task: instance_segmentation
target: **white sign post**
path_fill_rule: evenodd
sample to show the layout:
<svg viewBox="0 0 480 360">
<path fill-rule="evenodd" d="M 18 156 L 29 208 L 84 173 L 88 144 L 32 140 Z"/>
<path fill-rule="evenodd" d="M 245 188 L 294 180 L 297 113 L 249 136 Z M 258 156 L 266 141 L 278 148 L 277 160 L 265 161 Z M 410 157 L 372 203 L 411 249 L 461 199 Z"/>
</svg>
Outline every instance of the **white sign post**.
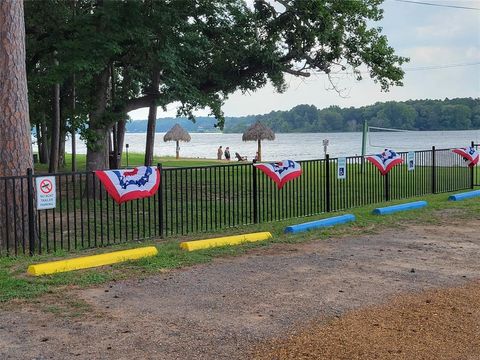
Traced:
<svg viewBox="0 0 480 360">
<path fill-rule="evenodd" d="M 408 152 L 407 157 L 407 163 L 408 171 L 413 171 L 415 168 L 415 152 L 411 151 L 412 152 Z"/>
<path fill-rule="evenodd" d="M 46 177 L 39 177 L 35 178 L 36 182 L 37 206 L 37 210 L 41 210 L 52 209 L 56 207 L 56 184 L 54 176 L 48 176 Z"/>
<path fill-rule="evenodd" d="M 337 167 L 337 178 L 340 179 L 346 179 L 347 167 L 346 158 L 344 157 L 340 158 L 338 158 Z"/>
<path fill-rule="evenodd" d="M 323 141 L 324 153 L 325 158 L 328 150 L 328 148 L 327 150 L 329 144 L 329 140 L 328 139 L 324 139 Z"/>
</svg>

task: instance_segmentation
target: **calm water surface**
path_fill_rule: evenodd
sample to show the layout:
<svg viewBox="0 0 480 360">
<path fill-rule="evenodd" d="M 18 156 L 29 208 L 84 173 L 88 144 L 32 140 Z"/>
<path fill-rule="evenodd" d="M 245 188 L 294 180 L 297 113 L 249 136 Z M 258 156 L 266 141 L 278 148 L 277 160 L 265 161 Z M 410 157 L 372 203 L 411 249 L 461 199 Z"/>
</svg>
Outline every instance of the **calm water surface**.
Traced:
<svg viewBox="0 0 480 360">
<path fill-rule="evenodd" d="M 333 157 L 361 154 L 362 133 L 297 133 L 295 134 L 276 134 L 276 140 L 262 142 L 263 161 L 288 159 L 303 160 L 324 158 L 322 139 L 329 139 L 328 153 Z M 424 150 L 433 147 L 442 148 L 462 147 L 469 145 L 472 140 L 480 144 L 480 130 L 471 130 L 467 131 L 440 131 L 410 132 L 373 132 L 369 134 L 367 153 L 376 153 L 388 147 L 396 151 Z M 229 146 L 233 159 L 235 152 L 252 159 L 256 151 L 256 142 L 242 142 L 242 134 L 200 133 L 191 133 L 191 143 L 180 143 L 180 153 L 181 157 L 216 158 L 217 146 Z M 156 133 L 154 155 L 165 156 L 175 156 L 175 142 L 163 142 L 164 133 Z M 143 153 L 146 135 L 142 133 L 126 133 L 126 141 L 129 145 L 129 152 Z M 78 153 L 86 153 L 85 145 L 80 139 L 77 148 Z M 66 145 L 67 153 L 71 146 L 68 140 Z"/>
</svg>

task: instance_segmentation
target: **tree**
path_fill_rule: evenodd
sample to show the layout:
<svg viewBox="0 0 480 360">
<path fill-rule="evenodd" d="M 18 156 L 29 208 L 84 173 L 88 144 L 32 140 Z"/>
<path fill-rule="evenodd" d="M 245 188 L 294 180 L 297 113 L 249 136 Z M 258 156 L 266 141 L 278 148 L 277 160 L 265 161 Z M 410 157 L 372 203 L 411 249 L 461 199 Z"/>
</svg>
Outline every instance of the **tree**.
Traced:
<svg viewBox="0 0 480 360">
<path fill-rule="evenodd" d="M 57 46 L 59 40 L 69 32 L 69 19 L 71 18 L 72 8 L 68 2 L 53 0 L 48 0 L 40 2 L 25 2 L 26 36 L 27 57 L 26 57 L 29 94 L 29 103 L 32 115 L 31 124 L 40 130 L 36 132 L 41 162 L 49 162 L 49 172 L 56 172 L 59 166 L 64 165 L 65 140 L 67 129 L 67 120 L 65 116 L 65 109 L 68 105 L 67 96 L 70 92 L 72 85 L 71 77 L 63 64 L 59 64 Z"/>
<path fill-rule="evenodd" d="M 378 28 L 371 28 L 370 24 L 382 18 L 381 0 L 344 1 L 330 0 L 278 0 L 285 8 L 279 9 L 266 0 L 256 0 L 252 9 L 241 0 L 177 1 L 77 1 L 74 18 L 68 14 L 72 7 L 57 0 L 49 0 L 40 4 L 28 4 L 32 9 L 29 19 L 34 18 L 32 47 L 38 55 L 33 62 L 35 68 L 45 69 L 47 55 L 55 51 L 65 80 L 75 74 L 82 81 L 77 83 L 77 98 L 86 120 L 81 132 L 87 143 L 87 168 L 91 170 L 108 167 L 109 139 L 113 127 L 116 140 L 120 139 L 115 124 L 125 120 L 127 112 L 138 108 L 156 105 L 164 107 L 171 102 L 179 102 L 178 114 L 194 119 L 193 114 L 196 109 L 208 107 L 218 120 L 218 126 L 222 129 L 224 122 L 221 106 L 228 95 L 236 91 L 253 91 L 270 82 L 279 92 L 286 89 L 285 75 L 306 76 L 319 71 L 329 74 L 334 70 L 350 68 L 361 79 L 360 65 L 366 65 L 371 77 L 386 91 L 393 85 L 401 85 L 403 73 L 400 67 L 407 59 L 396 55 Z M 46 12 L 44 4 L 62 22 L 62 26 L 51 27 L 38 15 Z M 158 85 L 153 87 L 155 71 L 160 74 Z M 154 138 L 149 136 L 149 150 Z M 122 149 L 114 142 L 114 148 Z M 54 70 L 47 68 L 47 74 Z"/>
<path fill-rule="evenodd" d="M 162 106 L 174 101 L 180 101 L 179 114 L 190 116 L 197 107 L 210 107 L 213 114 L 219 118 L 218 126 L 223 127 L 221 105 L 227 95 L 237 90 L 254 90 L 265 85 L 269 79 L 280 92 L 285 89 L 284 73 L 307 77 L 311 71 L 323 71 L 328 73 L 336 67 L 351 66 L 360 80 L 361 76 L 357 69 L 362 63 L 369 67 L 371 76 L 386 90 L 392 85 L 400 85 L 403 74 L 400 65 L 407 59 L 396 56 L 378 29 L 368 29 L 367 22 L 381 19 L 380 1 L 367 0 L 359 2 L 317 1 L 284 1 L 285 9 L 282 13 L 265 1 L 256 1 L 254 10 L 249 9 L 240 1 L 217 0 L 202 3 L 198 6 L 193 2 L 182 2 L 106 3 L 93 9 L 94 17 L 102 15 L 102 22 L 98 23 L 106 40 L 111 40 L 110 30 L 120 26 L 125 29 L 125 21 L 129 21 L 135 40 L 126 42 L 115 32 L 114 43 L 106 49 L 115 48 L 112 52 L 102 59 L 105 68 L 96 74 L 95 79 L 103 84 L 97 83 L 95 87 L 96 110 L 90 114 L 89 129 L 95 133 L 94 140 L 89 142 L 88 163 L 91 169 L 104 166 L 105 124 L 109 112 L 120 113 L 150 105 L 153 98 Z M 108 91 L 104 69 L 113 61 L 121 66 L 131 65 L 137 57 L 147 60 L 144 66 L 135 66 L 139 76 L 134 79 L 139 86 L 139 93 L 131 93 L 115 106 L 108 106 L 105 95 L 99 93 Z M 148 89 L 152 79 L 148 76 L 154 65 L 161 71 L 160 86 L 155 92 Z M 129 19 L 122 18 L 128 6 Z M 142 21 L 132 20 L 138 15 L 143 17 Z M 155 59 L 156 64 L 150 63 L 149 58 Z M 168 30 L 164 25 L 167 20 Z"/>
<path fill-rule="evenodd" d="M 26 175 L 27 169 L 33 167 L 27 93 L 27 85 L 25 63 L 25 37 L 23 0 L 4 0 L 0 4 L 0 62 L 0 177 Z M 26 206 L 22 206 L 26 200 L 26 193 L 20 193 L 20 180 L 0 182 L 2 196 L 0 198 L 0 249 L 5 245 L 6 239 L 16 239 L 25 235 L 21 225 L 26 216 Z"/>
<path fill-rule="evenodd" d="M 468 129 L 471 127 L 471 109 L 464 105 L 447 105 L 442 107 L 440 118 L 440 123 L 445 129 L 449 130 L 453 130 L 457 128 Z"/>
<path fill-rule="evenodd" d="M 322 121 L 325 123 L 326 129 L 328 131 L 337 132 L 342 130 L 343 126 L 343 118 L 340 112 L 338 111 L 339 109 L 335 107 L 331 107 L 326 109 L 325 109 L 320 112 Z"/>
<path fill-rule="evenodd" d="M 472 128 L 475 129 L 480 129 L 480 101 L 479 104 L 473 107 L 472 112 Z"/>
<path fill-rule="evenodd" d="M 155 129 L 157 117 L 157 104 L 155 100 L 152 100 L 149 108 L 147 129 L 146 138 L 145 154 L 144 163 L 145 166 L 151 166 L 153 162 L 154 143 L 155 137 Z M 152 77 L 152 91 L 155 92 L 159 85 L 159 81 L 160 75 L 156 70 Z"/>
<path fill-rule="evenodd" d="M 51 141 L 50 150 L 49 172 L 54 173 L 58 171 L 59 156 L 60 144 L 61 120 L 60 107 L 60 84 L 56 83 L 53 87 L 53 108 Z M 58 63 L 55 59 L 55 62 L 58 66 Z"/>
</svg>

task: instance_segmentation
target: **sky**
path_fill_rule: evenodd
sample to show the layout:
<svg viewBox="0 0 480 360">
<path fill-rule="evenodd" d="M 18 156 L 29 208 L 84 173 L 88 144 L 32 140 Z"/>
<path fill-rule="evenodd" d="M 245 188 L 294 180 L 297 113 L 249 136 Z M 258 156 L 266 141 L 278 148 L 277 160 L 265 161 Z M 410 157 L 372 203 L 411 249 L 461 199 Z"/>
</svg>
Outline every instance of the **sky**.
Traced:
<svg viewBox="0 0 480 360">
<path fill-rule="evenodd" d="M 343 89 L 341 95 L 332 90 L 326 76 L 322 74 L 314 75 L 309 78 L 299 78 L 289 75 L 286 78 L 289 85 L 288 90 L 281 94 L 275 92 L 272 86 L 268 85 L 256 91 L 245 94 L 238 92 L 231 95 L 223 107 L 225 116 L 242 116 L 256 114 L 264 114 L 274 110 L 288 110 L 299 104 L 312 104 L 321 109 L 333 105 L 344 107 L 369 105 L 379 101 L 402 101 L 412 99 L 439 99 L 461 97 L 480 97 L 480 10 L 465 9 L 424 5 L 404 2 L 396 0 L 385 0 L 382 6 L 384 13 L 383 20 L 374 24 L 383 28 L 383 32 L 398 55 L 409 57 L 411 62 L 403 65 L 405 72 L 404 87 L 392 87 L 389 92 L 381 92 L 379 85 L 374 83 L 366 74 L 361 82 L 346 76 L 337 79 L 339 88 Z M 480 8 L 480 0 L 417 0 L 434 4 Z M 176 104 L 171 104 L 165 112 L 159 107 L 158 118 L 176 116 Z M 149 110 L 145 108 L 128 113 L 133 120 L 146 119 Z M 209 109 L 196 111 L 196 116 L 205 116 L 209 114 Z M 430 67 L 442 67 L 436 69 Z"/>
</svg>

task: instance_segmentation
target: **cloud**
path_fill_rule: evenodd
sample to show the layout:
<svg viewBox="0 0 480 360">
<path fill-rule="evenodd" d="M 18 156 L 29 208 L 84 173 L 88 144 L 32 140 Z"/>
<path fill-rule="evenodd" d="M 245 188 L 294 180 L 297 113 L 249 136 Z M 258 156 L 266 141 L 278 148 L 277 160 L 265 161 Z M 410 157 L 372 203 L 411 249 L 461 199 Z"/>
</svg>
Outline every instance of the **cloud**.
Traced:
<svg viewBox="0 0 480 360">
<path fill-rule="evenodd" d="M 462 41 L 466 39 L 478 39 L 480 35 L 480 17 L 478 13 L 473 12 L 465 13 L 463 10 L 462 14 L 458 12 L 454 13 L 450 12 L 443 12 L 423 19 L 425 23 L 415 27 L 416 40 L 422 41 L 448 43 L 453 44 L 458 41 Z"/>
<path fill-rule="evenodd" d="M 480 61 L 480 48 L 473 46 L 466 47 L 450 46 L 419 46 L 404 50 L 405 52 L 410 59 L 410 62 L 407 67 L 411 67 L 429 65 L 433 66 L 436 65 L 463 63 L 475 61 Z"/>
</svg>

